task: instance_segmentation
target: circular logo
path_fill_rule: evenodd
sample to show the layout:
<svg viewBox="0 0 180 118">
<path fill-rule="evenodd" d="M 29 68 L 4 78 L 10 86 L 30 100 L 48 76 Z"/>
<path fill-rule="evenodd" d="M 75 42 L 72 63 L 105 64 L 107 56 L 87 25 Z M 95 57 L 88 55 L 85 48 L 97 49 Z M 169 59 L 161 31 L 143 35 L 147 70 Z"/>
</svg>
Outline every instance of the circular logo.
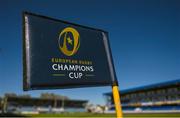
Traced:
<svg viewBox="0 0 180 118">
<path fill-rule="evenodd" d="M 77 30 L 71 27 L 68 27 L 64 29 L 60 32 L 59 36 L 58 45 L 59 43 L 59 48 L 63 54 L 65 54 L 67 56 L 71 56 L 75 54 L 78 50 L 80 46 L 80 36 Z"/>
</svg>

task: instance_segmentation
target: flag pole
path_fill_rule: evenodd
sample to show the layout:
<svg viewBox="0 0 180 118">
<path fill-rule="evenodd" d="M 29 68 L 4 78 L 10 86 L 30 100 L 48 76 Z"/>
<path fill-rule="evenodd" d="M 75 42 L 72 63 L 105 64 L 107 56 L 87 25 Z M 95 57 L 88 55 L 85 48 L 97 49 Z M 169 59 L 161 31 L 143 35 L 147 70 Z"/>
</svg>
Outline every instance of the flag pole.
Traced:
<svg viewBox="0 0 180 118">
<path fill-rule="evenodd" d="M 123 118 L 122 108 L 121 105 L 120 96 L 119 92 L 118 85 L 112 85 L 112 90 L 114 101 L 116 112 L 117 118 Z"/>
<path fill-rule="evenodd" d="M 112 54 L 110 48 L 108 37 L 108 33 L 106 32 L 107 33 L 102 32 L 103 37 L 104 41 L 105 49 L 107 54 L 107 58 L 109 63 L 108 62 L 110 70 L 110 71 L 112 82 L 112 90 L 114 102 L 117 116 L 117 118 L 123 118 L 122 107 L 121 105 L 119 91 L 118 86 L 118 82 L 115 72 L 115 70 L 112 58 Z"/>
</svg>

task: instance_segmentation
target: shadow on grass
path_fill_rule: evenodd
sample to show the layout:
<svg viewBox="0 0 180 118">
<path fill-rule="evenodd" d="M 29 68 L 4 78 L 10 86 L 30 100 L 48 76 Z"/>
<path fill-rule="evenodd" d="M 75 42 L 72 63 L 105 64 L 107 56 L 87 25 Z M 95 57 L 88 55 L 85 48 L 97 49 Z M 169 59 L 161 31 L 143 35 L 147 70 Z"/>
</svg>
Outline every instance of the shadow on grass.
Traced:
<svg viewBox="0 0 180 118">
<path fill-rule="evenodd" d="M 25 115 L 17 114 L 10 113 L 6 113 L 4 114 L 0 114 L 0 117 L 27 117 Z"/>
</svg>

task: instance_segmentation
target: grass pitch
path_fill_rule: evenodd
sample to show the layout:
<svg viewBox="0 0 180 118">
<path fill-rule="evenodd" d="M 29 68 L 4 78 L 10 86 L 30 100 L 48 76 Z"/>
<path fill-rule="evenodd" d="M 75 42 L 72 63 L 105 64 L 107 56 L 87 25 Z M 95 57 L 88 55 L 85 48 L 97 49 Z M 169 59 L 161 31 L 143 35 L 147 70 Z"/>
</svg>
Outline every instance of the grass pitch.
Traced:
<svg viewBox="0 0 180 118">
<path fill-rule="evenodd" d="M 97 118 L 99 117 L 104 118 L 116 118 L 116 114 L 103 114 L 87 113 L 64 113 L 62 114 L 45 114 L 29 115 L 26 116 L 30 117 L 63 117 L 70 118 L 77 117 L 75 118 L 82 117 L 87 118 L 91 117 L 94 118 L 92 117 Z M 139 113 L 135 113 L 133 114 L 124 114 L 124 117 L 122 118 L 180 118 L 180 113 L 159 113 L 151 114 L 141 113 L 137 114 Z"/>
</svg>

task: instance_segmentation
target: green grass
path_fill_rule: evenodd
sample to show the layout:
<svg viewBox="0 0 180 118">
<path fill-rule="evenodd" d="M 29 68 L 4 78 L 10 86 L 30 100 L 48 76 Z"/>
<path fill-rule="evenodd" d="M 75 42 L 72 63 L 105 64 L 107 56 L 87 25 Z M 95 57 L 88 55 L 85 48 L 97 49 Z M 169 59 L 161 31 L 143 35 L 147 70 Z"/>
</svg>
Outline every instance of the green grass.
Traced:
<svg viewBox="0 0 180 118">
<path fill-rule="evenodd" d="M 29 115 L 25 115 L 28 117 L 64 117 L 68 118 L 69 116 L 69 118 L 72 117 L 70 118 L 75 117 L 95 117 L 93 118 L 98 117 L 104 117 L 115 118 L 116 116 L 116 114 L 102 114 L 86 113 L 64 113 L 62 114 L 45 114 Z M 165 117 L 164 118 L 166 117 L 169 118 L 167 117 L 172 118 L 172 117 L 176 118 L 180 118 L 180 113 L 172 113 L 174 114 L 170 113 L 172 114 L 166 113 L 161 114 L 163 113 L 159 114 L 124 114 L 124 118 L 130 118 L 128 117 L 133 118 L 133 117 L 136 118 L 159 118 L 159 117 L 161 118 Z"/>
</svg>

